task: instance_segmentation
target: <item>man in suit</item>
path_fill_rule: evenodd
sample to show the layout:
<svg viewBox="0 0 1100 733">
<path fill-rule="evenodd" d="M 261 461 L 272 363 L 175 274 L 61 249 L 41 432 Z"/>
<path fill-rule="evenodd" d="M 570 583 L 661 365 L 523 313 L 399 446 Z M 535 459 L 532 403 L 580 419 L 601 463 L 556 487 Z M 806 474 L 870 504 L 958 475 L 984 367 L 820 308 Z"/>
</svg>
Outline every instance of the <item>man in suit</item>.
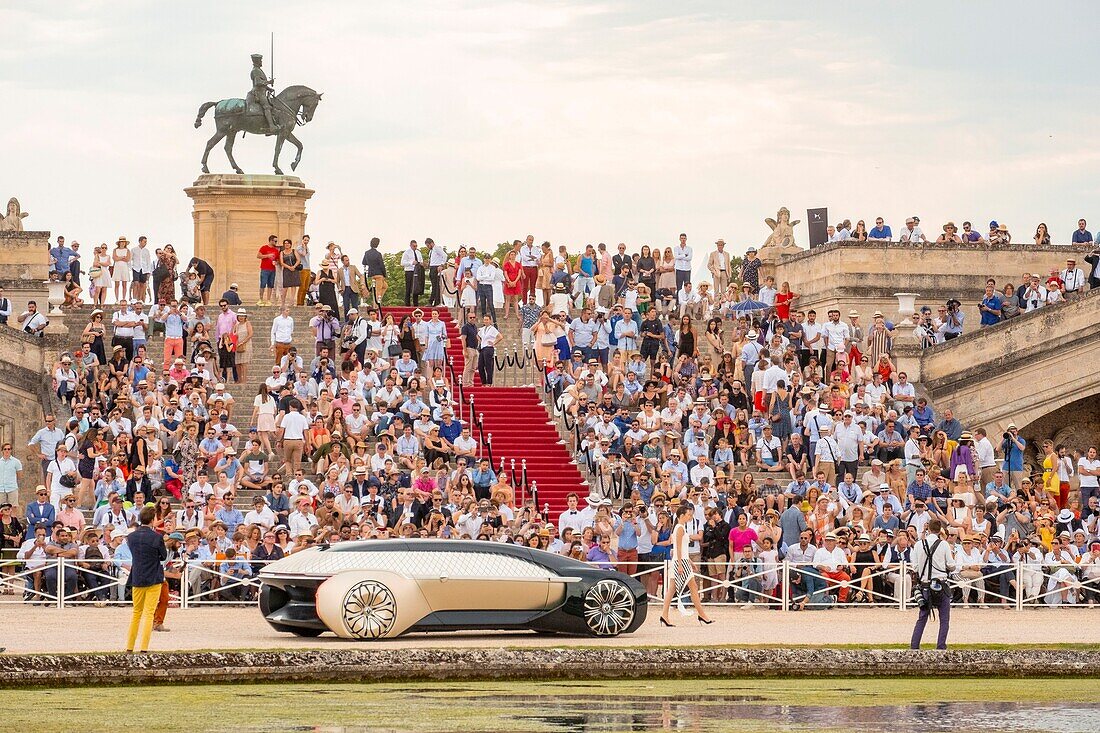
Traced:
<svg viewBox="0 0 1100 733">
<path fill-rule="evenodd" d="M 435 244 L 433 239 L 429 237 L 424 240 L 428 251 L 426 256 L 431 287 L 430 306 L 435 307 L 442 303 L 442 288 L 440 280 L 440 271 L 446 266 L 447 255 L 443 248 Z"/>
<path fill-rule="evenodd" d="M 167 557 L 167 550 L 163 538 L 150 527 L 155 517 L 155 507 L 146 505 L 139 513 L 139 528 L 129 534 L 126 541 L 132 556 L 130 579 L 133 592 L 133 611 L 128 634 L 127 653 L 143 653 L 147 650 L 154 623 L 154 617 L 165 581 L 163 564 Z M 139 628 L 143 632 L 138 640 Z"/>
<path fill-rule="evenodd" d="M 40 525 L 46 527 L 48 533 L 56 517 L 56 511 L 53 505 L 49 501 L 49 492 L 44 485 L 38 485 L 36 489 L 36 501 L 29 503 L 26 509 L 27 528 L 25 536 L 27 540 L 33 539 L 35 528 Z"/>
<path fill-rule="evenodd" d="M 418 497 L 418 493 L 414 488 L 401 489 L 397 492 L 391 518 L 390 526 L 398 530 L 404 524 L 410 522 L 419 528 L 424 522 L 430 511 L 430 507 L 424 504 Z"/>
<path fill-rule="evenodd" d="M 337 275 L 338 283 L 340 285 L 343 302 L 343 306 L 345 313 L 352 308 L 358 308 L 365 291 L 365 284 L 363 276 L 359 268 L 351 263 L 348 255 L 343 255 L 341 259 L 341 266 Z"/>
<path fill-rule="evenodd" d="M 721 297 L 729 286 L 730 259 L 729 255 L 725 250 L 725 244 L 724 239 L 718 239 L 715 243 L 717 249 L 709 254 L 707 266 L 712 278 L 715 298 Z"/>
</svg>

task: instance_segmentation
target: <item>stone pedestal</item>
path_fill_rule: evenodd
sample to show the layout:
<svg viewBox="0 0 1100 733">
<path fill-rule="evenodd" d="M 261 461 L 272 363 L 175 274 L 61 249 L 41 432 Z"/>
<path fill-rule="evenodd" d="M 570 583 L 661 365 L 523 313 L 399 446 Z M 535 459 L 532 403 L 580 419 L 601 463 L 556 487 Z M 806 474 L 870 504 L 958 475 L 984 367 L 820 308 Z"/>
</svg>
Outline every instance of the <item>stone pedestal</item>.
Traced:
<svg viewBox="0 0 1100 733">
<path fill-rule="evenodd" d="M 257 300 L 259 289 L 259 262 L 256 256 L 259 249 L 273 233 L 280 241 L 287 238 L 297 242 L 304 232 L 306 217 L 306 202 L 314 194 L 297 176 L 221 174 L 203 174 L 184 192 L 193 200 L 194 236 L 194 254 L 210 263 L 216 272 L 211 292 L 212 303 L 226 290 L 231 282 L 238 282 L 241 298 L 249 305 Z"/>
</svg>

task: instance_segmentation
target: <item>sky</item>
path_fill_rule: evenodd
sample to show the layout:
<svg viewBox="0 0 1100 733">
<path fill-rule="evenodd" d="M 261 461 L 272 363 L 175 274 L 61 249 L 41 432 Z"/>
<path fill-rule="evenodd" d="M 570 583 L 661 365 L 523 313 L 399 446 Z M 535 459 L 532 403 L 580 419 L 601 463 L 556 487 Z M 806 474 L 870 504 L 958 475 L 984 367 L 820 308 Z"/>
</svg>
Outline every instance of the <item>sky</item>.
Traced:
<svg viewBox="0 0 1100 733">
<path fill-rule="evenodd" d="M 297 174 L 315 191 L 306 228 L 315 242 L 338 241 L 346 251 L 360 252 L 375 235 L 391 250 L 430 236 L 451 250 L 458 244 L 488 245 L 529 235 L 577 250 L 587 243 L 669 246 L 685 231 L 700 257 L 721 236 L 735 253 L 763 243 L 769 232 L 764 220 L 786 205 L 804 222 L 806 208 L 828 206 L 831 220 L 883 217 L 898 231 L 913 213 L 933 235 L 945 221 L 1006 222 L 1016 239 L 1029 239 L 1039 221 L 1047 222 L 1055 242 L 1065 242 L 1080 216 L 1100 221 L 1098 28 L 1100 2 L 727 2 L 453 0 L 163 3 L 126 0 L 37 3 L 0 0 L 0 93 L 6 111 L 0 123 L 0 199 L 15 195 L 30 214 L 24 225 L 91 244 L 144 234 L 189 253 L 193 234 L 190 201 L 181 190 L 195 180 L 213 119 L 192 127 L 200 103 L 246 94 L 253 52 L 269 54 L 274 31 L 276 87 L 303 83 L 325 94 L 313 121 L 297 134 L 306 147 Z M 269 173 L 274 140 L 246 136 L 234 151 L 246 173 Z M 219 144 L 210 157 L 212 172 L 231 171 Z M 795 229 L 804 246 L 805 223 Z"/>
</svg>

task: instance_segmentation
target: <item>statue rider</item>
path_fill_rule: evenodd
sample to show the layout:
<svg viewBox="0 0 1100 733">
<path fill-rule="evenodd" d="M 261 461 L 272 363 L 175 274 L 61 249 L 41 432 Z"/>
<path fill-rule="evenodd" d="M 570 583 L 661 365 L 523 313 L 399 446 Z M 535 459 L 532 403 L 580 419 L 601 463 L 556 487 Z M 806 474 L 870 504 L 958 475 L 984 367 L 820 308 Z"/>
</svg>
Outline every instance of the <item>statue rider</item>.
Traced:
<svg viewBox="0 0 1100 733">
<path fill-rule="evenodd" d="M 273 87 L 274 79 L 268 79 L 262 67 L 263 54 L 251 54 L 253 65 L 250 75 L 252 87 L 247 97 L 258 103 L 263 110 L 266 122 L 269 130 L 274 131 L 278 128 L 273 120 L 270 97 L 274 92 Z"/>
</svg>

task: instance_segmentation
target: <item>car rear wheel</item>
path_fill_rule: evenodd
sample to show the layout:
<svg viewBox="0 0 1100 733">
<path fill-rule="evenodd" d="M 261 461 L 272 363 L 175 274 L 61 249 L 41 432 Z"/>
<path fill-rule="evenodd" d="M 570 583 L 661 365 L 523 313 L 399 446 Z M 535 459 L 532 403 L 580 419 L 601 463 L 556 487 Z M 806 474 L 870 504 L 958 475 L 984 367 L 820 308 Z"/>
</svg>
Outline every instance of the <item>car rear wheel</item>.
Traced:
<svg viewBox="0 0 1100 733">
<path fill-rule="evenodd" d="M 612 579 L 605 579 L 597 582 L 584 595 L 584 620 L 590 632 L 597 636 L 615 636 L 626 630 L 633 620 L 635 612 L 635 601 L 629 588 L 622 582 Z"/>
<path fill-rule="evenodd" d="M 397 617 L 397 602 L 391 590 L 385 584 L 372 580 L 366 580 L 354 584 L 346 593 L 343 600 L 342 612 L 343 620 L 348 630 L 354 637 L 362 639 L 378 639 L 386 636 L 392 628 Z"/>
</svg>

